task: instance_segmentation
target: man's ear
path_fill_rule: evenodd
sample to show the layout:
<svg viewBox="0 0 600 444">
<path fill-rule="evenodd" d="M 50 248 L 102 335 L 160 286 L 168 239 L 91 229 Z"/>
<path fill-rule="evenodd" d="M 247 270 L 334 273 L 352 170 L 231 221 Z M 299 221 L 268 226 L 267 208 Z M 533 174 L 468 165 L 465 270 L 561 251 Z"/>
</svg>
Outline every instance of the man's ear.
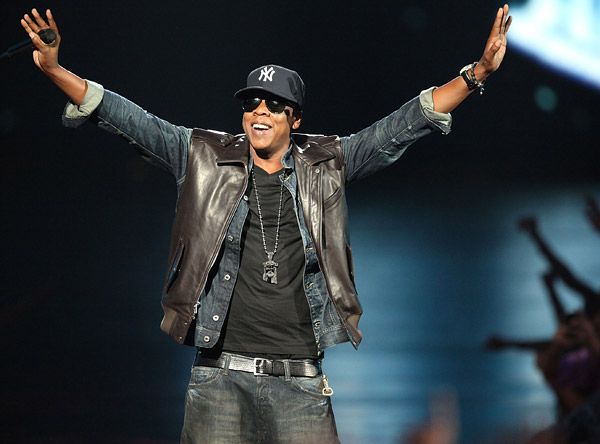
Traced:
<svg viewBox="0 0 600 444">
<path fill-rule="evenodd" d="M 294 121 L 292 125 L 292 129 L 296 130 L 297 129 L 300 127 L 302 119 L 301 117 L 294 117 L 295 120 Z"/>
</svg>

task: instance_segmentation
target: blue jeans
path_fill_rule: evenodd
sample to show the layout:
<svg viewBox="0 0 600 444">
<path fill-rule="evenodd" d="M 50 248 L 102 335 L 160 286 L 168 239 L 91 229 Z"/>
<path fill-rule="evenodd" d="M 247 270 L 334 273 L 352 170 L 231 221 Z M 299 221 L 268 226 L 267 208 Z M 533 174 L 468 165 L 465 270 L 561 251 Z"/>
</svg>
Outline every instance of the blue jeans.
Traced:
<svg viewBox="0 0 600 444">
<path fill-rule="evenodd" d="M 257 376 L 251 373 L 210 367 L 194 366 L 191 372 L 191 377 L 186 396 L 184 423 L 180 443 L 191 444 L 246 444 L 250 443 L 263 444 L 327 444 L 339 442 L 330 398 L 321 394 L 323 380 L 321 375 L 315 377 Z"/>
</svg>

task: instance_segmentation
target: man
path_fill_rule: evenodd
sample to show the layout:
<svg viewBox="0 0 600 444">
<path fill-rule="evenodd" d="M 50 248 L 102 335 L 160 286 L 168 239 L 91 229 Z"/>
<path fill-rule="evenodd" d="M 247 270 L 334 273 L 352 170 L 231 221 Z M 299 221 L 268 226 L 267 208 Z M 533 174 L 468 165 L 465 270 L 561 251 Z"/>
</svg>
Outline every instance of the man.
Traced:
<svg viewBox="0 0 600 444">
<path fill-rule="evenodd" d="M 384 119 L 354 135 L 346 137 L 291 134 L 301 126 L 305 86 L 297 72 L 275 65 L 260 66 L 248 75 L 246 86 L 235 93 L 243 106 L 242 136 L 175 126 L 160 119 L 96 83 L 82 79 L 58 65 L 60 34 L 49 9 L 44 19 L 35 9 L 20 22 L 34 43 L 33 62 L 71 99 L 62 118 L 67 126 L 77 126 L 90 117 L 102 127 L 133 142 L 146 159 L 168 170 L 177 179 L 178 199 L 162 302 L 165 315 L 160 327 L 178 342 L 197 346 L 198 351 L 187 393 L 182 442 L 206 443 L 339 443 L 330 400 L 332 393 L 320 362 L 326 348 L 349 340 L 356 348 L 362 338 L 357 324 L 362 311 L 356 294 L 350 249 L 346 234 L 345 185 L 393 163 L 412 142 L 436 130 L 450 132 L 450 112 L 474 90 L 483 91 L 483 81 L 501 65 L 506 49 L 506 35 L 510 22 L 507 5 L 499 9 L 481 60 L 464 67 L 458 76 L 440 88 L 429 88 Z M 37 33 L 49 27 L 56 32 L 56 41 L 46 46 Z"/>
</svg>

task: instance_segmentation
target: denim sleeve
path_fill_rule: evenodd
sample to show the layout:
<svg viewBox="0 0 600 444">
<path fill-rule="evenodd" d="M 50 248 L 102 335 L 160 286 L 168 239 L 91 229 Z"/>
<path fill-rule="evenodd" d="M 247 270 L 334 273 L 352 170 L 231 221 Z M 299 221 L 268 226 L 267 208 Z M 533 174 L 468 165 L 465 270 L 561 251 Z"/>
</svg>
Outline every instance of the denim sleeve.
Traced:
<svg viewBox="0 0 600 444">
<path fill-rule="evenodd" d="M 413 142 L 437 130 L 445 134 L 450 133 L 452 120 L 450 114 L 435 112 L 433 108 L 433 101 L 432 94 L 434 87 L 421 92 L 419 96 L 414 98 L 386 117 L 355 134 L 341 138 L 341 145 L 346 167 L 346 183 L 365 177 L 382 169 L 396 161 Z"/>
<path fill-rule="evenodd" d="M 102 85 L 92 81 L 86 80 L 87 86 L 86 94 L 81 104 L 77 105 L 69 101 L 66 106 L 63 115 L 63 125 L 67 127 L 77 127 L 86 122 L 88 118 L 99 105 L 104 95 L 104 89 Z"/>
<path fill-rule="evenodd" d="M 104 89 L 101 85 L 88 81 L 88 89 L 81 105 L 77 106 L 72 103 L 68 103 L 63 114 L 63 125 L 70 127 L 77 127 L 89 119 L 96 123 L 101 128 L 121 136 L 134 145 L 144 159 L 174 175 L 178 184 L 184 181 L 188 147 L 190 143 L 192 130 L 181 126 L 176 126 L 149 113 L 134 103 L 115 93 Z"/>
</svg>

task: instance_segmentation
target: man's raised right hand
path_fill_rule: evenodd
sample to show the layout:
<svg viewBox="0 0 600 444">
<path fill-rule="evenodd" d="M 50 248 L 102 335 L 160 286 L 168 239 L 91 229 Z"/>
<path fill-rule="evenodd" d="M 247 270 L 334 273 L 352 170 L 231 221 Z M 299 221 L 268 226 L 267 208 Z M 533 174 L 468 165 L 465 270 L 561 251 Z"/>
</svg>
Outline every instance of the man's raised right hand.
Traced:
<svg viewBox="0 0 600 444">
<path fill-rule="evenodd" d="M 35 63 L 43 72 L 47 73 L 58 68 L 58 56 L 60 41 L 60 34 L 50 10 L 46 10 L 46 21 L 35 8 L 31 10 L 31 15 L 25 14 L 20 23 L 29 36 L 35 48 L 33 52 L 33 59 Z M 45 29 L 52 29 L 56 34 L 56 38 L 54 42 L 49 44 L 44 43 L 38 34 L 38 32 Z"/>
</svg>

